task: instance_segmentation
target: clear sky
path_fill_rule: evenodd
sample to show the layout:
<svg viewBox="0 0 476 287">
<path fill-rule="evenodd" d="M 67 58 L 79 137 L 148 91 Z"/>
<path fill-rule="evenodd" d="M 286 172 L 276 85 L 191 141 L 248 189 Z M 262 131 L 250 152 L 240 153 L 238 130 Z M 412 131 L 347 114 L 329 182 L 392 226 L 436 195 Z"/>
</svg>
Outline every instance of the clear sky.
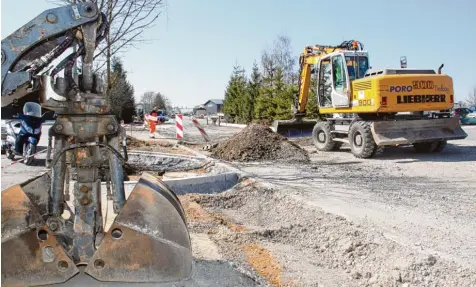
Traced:
<svg viewBox="0 0 476 287">
<path fill-rule="evenodd" d="M 296 59 L 304 46 L 314 44 L 336 45 L 345 40 L 355 39 L 361 41 L 370 53 L 370 60 L 373 67 L 398 67 L 400 56 L 407 56 L 409 68 L 431 68 L 436 70 L 441 63 L 445 64 L 443 72 L 453 77 L 456 100 L 464 100 L 476 82 L 476 0 L 398 0 L 393 1 L 373 0 L 350 1 L 284 0 L 167 0 L 168 7 L 154 27 L 146 32 L 146 37 L 156 39 L 152 44 L 144 44 L 128 52 L 123 59 L 131 82 L 134 86 L 137 98 L 146 91 L 160 91 L 170 98 L 174 105 L 191 107 L 203 103 L 208 99 L 223 98 L 226 85 L 235 62 L 241 65 L 249 72 L 255 59 L 259 61 L 262 50 L 271 46 L 278 34 L 290 36 L 294 52 Z M 45 0 L 1 0 L 1 29 L 2 39 L 45 10 L 55 5 Z"/>
</svg>

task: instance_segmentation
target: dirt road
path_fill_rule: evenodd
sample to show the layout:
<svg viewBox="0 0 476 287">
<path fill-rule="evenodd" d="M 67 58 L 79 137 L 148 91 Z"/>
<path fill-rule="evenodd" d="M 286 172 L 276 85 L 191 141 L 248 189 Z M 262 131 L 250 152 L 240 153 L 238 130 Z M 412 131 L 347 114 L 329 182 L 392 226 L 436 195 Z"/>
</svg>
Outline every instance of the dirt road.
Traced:
<svg viewBox="0 0 476 287">
<path fill-rule="evenodd" d="M 233 126 L 225 124 L 217 125 L 213 125 L 210 120 L 208 125 L 205 119 L 198 119 L 199 124 L 204 128 L 212 142 L 220 141 L 228 138 L 240 131 L 242 127 Z M 194 126 L 190 117 L 183 117 L 183 123 L 184 141 L 195 143 L 206 143 L 205 139 L 200 133 L 198 129 Z M 169 122 L 156 126 L 156 138 L 176 139 L 176 131 L 175 122 L 172 118 Z M 142 139 L 148 139 L 149 134 L 147 130 L 133 130 L 127 129 L 127 134 Z"/>
<path fill-rule="evenodd" d="M 180 198 L 186 210 L 194 242 L 201 242 L 194 250 L 200 260 L 231 260 L 241 268 L 258 273 L 273 286 L 476 286 L 476 200 L 476 127 L 464 127 L 469 136 L 466 140 L 450 142 L 441 154 L 419 155 L 410 148 L 388 148 L 378 158 L 366 160 L 356 159 L 345 146 L 340 151 L 330 153 L 316 152 L 308 139 L 297 142 L 310 152 L 311 163 L 297 165 L 278 163 L 231 163 L 236 167 L 248 173 L 251 179 L 221 195 L 201 195 Z M 25 168 L 20 164 L 2 170 L 2 189 L 5 181 L 14 182 L 39 172 L 43 166 Z M 227 138 L 240 130 L 228 127 L 210 127 L 211 133 L 217 132 L 217 138 Z M 189 121 L 191 139 L 199 141 L 200 135 Z M 174 134 L 174 125 L 162 125 L 162 134 Z M 134 136 L 147 137 L 147 132 L 134 132 Z M 2 158 L 2 166 L 9 161 Z"/>
<path fill-rule="evenodd" d="M 377 158 L 369 160 L 356 159 L 345 146 L 338 152 L 327 153 L 315 152 L 309 141 L 299 141 L 301 145 L 311 152 L 311 163 L 303 165 L 268 163 L 233 164 L 266 184 L 249 191 L 231 193 L 220 198 L 209 198 L 200 200 L 206 208 L 215 213 L 224 214 L 248 230 L 253 230 L 254 242 L 266 247 L 281 267 L 280 277 L 283 281 L 290 280 L 298 286 L 315 286 L 319 283 L 328 286 L 438 286 L 474 286 L 476 282 L 476 222 L 476 176 L 476 127 L 464 127 L 469 136 L 466 140 L 450 142 L 441 154 L 421 155 L 414 153 L 412 148 L 388 148 Z M 214 238 L 228 250 L 229 240 L 236 237 L 250 243 L 250 234 L 230 235 L 226 239 Z"/>
</svg>

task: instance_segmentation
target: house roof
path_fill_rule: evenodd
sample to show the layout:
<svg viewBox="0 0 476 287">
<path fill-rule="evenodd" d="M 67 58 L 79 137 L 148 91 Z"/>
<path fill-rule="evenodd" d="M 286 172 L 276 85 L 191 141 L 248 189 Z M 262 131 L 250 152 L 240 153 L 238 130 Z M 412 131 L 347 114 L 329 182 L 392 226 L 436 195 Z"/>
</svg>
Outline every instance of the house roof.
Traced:
<svg viewBox="0 0 476 287">
<path fill-rule="evenodd" d="M 208 100 L 204 105 L 205 105 L 209 102 L 212 102 L 218 105 L 222 105 L 223 104 L 223 100 L 221 99 L 212 99 Z"/>
</svg>

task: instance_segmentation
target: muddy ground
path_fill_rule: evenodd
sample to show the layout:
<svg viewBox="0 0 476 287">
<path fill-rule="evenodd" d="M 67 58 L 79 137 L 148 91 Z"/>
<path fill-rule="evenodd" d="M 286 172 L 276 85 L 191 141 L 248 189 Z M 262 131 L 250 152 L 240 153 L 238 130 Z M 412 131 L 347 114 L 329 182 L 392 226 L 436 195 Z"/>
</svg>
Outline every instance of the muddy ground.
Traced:
<svg viewBox="0 0 476 287">
<path fill-rule="evenodd" d="M 465 129 L 471 135 L 464 140 L 450 142 L 441 154 L 416 154 L 411 147 L 387 148 L 378 158 L 366 160 L 356 159 L 345 145 L 340 151 L 327 153 L 316 152 L 309 139 L 302 139 L 296 142 L 309 152 L 311 161 L 307 164 L 289 164 L 273 162 L 231 163 L 249 174 L 257 183 L 249 183 L 221 195 L 183 198 L 188 210 L 191 229 L 194 233 L 204 234 L 216 242 L 218 254 L 259 273 L 273 286 L 476 286 L 476 168 L 476 128 L 470 127 Z"/>
</svg>

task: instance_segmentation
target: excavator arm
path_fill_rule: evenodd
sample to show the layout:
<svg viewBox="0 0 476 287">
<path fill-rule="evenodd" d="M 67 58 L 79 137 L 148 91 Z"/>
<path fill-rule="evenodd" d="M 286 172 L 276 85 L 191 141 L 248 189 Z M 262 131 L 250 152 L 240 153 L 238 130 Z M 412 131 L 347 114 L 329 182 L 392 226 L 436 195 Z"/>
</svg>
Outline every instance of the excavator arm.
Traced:
<svg viewBox="0 0 476 287">
<path fill-rule="evenodd" d="M 330 53 L 341 50 L 363 50 L 363 45 L 355 40 L 343 41 L 340 45 L 334 46 L 321 45 L 307 46 L 301 54 L 299 59 L 300 71 L 299 69 L 298 88 L 298 93 L 294 95 L 294 102 L 292 107 L 293 119 L 289 120 L 282 120 L 274 121 L 273 126 L 274 131 L 287 136 L 292 137 L 296 135 L 303 136 L 310 136 L 317 121 L 315 120 L 305 120 L 307 103 L 309 95 L 309 91 L 311 80 L 311 75 L 318 70 L 317 66 L 320 58 Z"/>
<path fill-rule="evenodd" d="M 92 24 L 96 26 L 97 22 L 105 19 L 105 15 L 100 13 L 95 5 L 87 2 L 50 9 L 45 11 L 2 40 L 1 50 L 2 72 L 2 94 L 1 98 L 2 108 L 30 93 L 39 89 L 40 78 L 38 74 L 54 60 L 75 44 L 85 47 L 87 40 L 83 38 L 81 27 L 87 24 Z M 93 43 L 100 42 L 106 28 L 106 23 L 102 22 L 98 27 L 97 40 Z M 81 51 L 74 54 L 78 57 L 85 49 L 80 47 Z M 64 68 L 64 64 L 56 69 L 56 73 Z M 88 56 L 87 60 L 92 63 L 92 59 Z M 68 56 L 69 60 L 75 56 Z"/>
<path fill-rule="evenodd" d="M 299 90 L 297 95 L 295 96 L 294 111 L 293 115 L 295 119 L 302 119 L 306 114 L 306 108 L 308 100 L 309 91 L 311 79 L 311 75 L 318 70 L 317 64 L 321 57 L 330 53 L 342 50 L 363 50 L 363 46 L 361 43 L 353 40 L 343 42 L 337 46 L 329 46 L 319 45 L 309 46 L 305 48 L 299 59 L 300 70 L 299 73 L 298 86 Z"/>
<path fill-rule="evenodd" d="M 40 105 L 54 111 L 57 115 L 54 125 L 49 129 L 46 162 L 49 171 L 35 178 L 3 190 L 1 195 L 2 241 L 1 263 L 2 286 L 40 286 L 64 282 L 81 272 L 78 266 L 87 266 L 83 271 L 99 281 L 129 282 L 175 282 L 190 278 L 192 269 L 191 244 L 183 208 L 174 192 L 155 176 L 144 174 L 127 198 L 124 183 L 124 164 L 127 160 L 126 138 L 125 131 L 111 111 L 102 89 L 103 85 L 100 77 L 94 74 L 92 69 L 95 49 L 108 31 L 107 19 L 92 1 L 46 10 L 2 41 L 2 108 L 38 91 Z M 107 199 L 112 201 L 113 211 L 116 215 L 108 231 L 102 215 L 103 185 L 107 187 Z M 77 49 L 54 66 L 48 67 L 52 62 L 74 45 Z M 73 66 L 80 56 L 82 74 L 73 77 Z M 66 153 L 71 154 L 71 160 L 67 160 Z M 64 78 L 58 75 L 64 69 Z M 102 176 L 101 170 L 106 170 L 106 175 Z"/>
</svg>

